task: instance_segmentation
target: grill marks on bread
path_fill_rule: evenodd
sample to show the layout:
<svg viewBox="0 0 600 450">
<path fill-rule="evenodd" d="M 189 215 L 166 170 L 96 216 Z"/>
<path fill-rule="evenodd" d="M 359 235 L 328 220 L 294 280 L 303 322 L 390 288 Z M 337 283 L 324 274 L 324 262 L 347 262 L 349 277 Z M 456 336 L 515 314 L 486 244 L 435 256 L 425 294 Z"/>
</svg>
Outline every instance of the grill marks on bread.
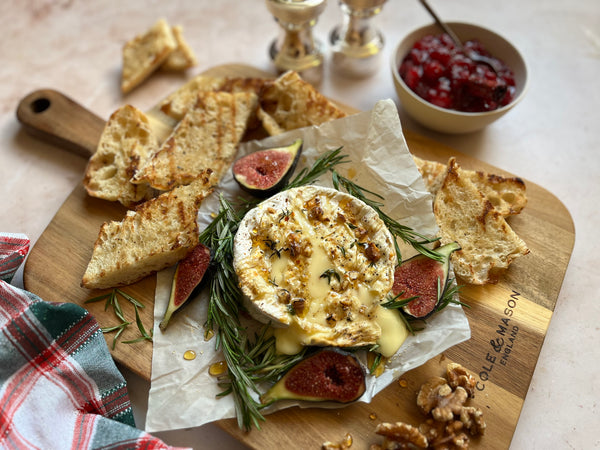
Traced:
<svg viewBox="0 0 600 450">
<path fill-rule="evenodd" d="M 92 255 L 82 279 L 82 286 L 91 289 L 101 289 L 131 284 L 155 272 L 173 265 L 182 258 L 198 244 L 199 234 L 197 222 L 198 209 L 203 199 L 213 191 L 208 178 L 200 178 L 186 186 L 181 186 L 144 203 L 135 210 L 129 210 L 122 221 L 105 222 L 101 228 L 93 249 Z"/>
<path fill-rule="evenodd" d="M 146 182 L 155 189 L 164 191 L 189 182 L 204 173 L 212 173 L 214 182 L 217 183 L 233 161 L 239 143 L 245 132 L 248 122 L 255 112 L 258 104 L 257 96 L 253 93 L 245 92 L 230 93 L 224 92 L 201 92 L 197 97 L 195 105 L 189 109 L 159 150 L 138 172 L 133 179 L 134 183 Z"/>
<path fill-rule="evenodd" d="M 524 182 L 521 178 L 515 177 L 506 177 L 481 171 L 477 171 L 461 169 L 461 173 L 471 181 L 484 195 L 492 204 L 496 210 L 504 216 L 519 214 L 527 204 L 526 187 Z M 435 196 L 442 185 L 447 174 L 448 168 L 446 164 L 440 163 L 435 161 L 425 160 L 413 155 L 415 163 L 425 182 L 426 187 L 431 194 Z"/>
</svg>

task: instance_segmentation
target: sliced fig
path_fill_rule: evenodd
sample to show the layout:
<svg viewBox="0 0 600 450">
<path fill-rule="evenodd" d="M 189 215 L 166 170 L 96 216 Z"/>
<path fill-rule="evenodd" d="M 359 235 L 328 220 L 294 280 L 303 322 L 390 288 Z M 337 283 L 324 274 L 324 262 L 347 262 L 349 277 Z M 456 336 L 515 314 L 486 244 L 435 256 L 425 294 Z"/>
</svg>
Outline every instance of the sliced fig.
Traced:
<svg viewBox="0 0 600 450">
<path fill-rule="evenodd" d="M 439 302 L 443 297 L 448 281 L 448 277 L 450 261 L 450 255 L 461 248 L 455 241 L 440 247 L 435 251 L 444 257 L 441 262 L 422 254 L 417 255 L 401 263 L 395 270 L 392 291 L 397 300 L 407 299 L 416 297 L 402 308 L 408 314 L 416 318 L 423 318 L 432 313 Z"/>
<path fill-rule="evenodd" d="M 351 402 L 357 399 L 364 393 L 366 388 L 365 379 L 365 372 L 357 359 L 353 354 L 335 349 L 324 349 L 304 359 L 291 368 L 286 374 L 261 397 L 261 403 L 266 404 L 285 399 L 291 399 L 309 401 L 331 401 L 345 403 Z"/>
<path fill-rule="evenodd" d="M 267 149 L 254 152 L 237 160 L 232 167 L 234 178 L 241 187 L 246 191 L 256 196 L 265 198 L 270 196 L 283 188 L 296 167 L 302 148 L 303 139 L 298 139 L 288 146 Z"/>
<path fill-rule="evenodd" d="M 178 262 L 173 278 L 169 302 L 164 317 L 158 327 L 163 331 L 165 331 L 173 313 L 184 305 L 191 295 L 194 290 L 201 282 L 209 266 L 211 257 L 209 248 L 204 245 L 199 243 L 188 255 Z"/>
</svg>

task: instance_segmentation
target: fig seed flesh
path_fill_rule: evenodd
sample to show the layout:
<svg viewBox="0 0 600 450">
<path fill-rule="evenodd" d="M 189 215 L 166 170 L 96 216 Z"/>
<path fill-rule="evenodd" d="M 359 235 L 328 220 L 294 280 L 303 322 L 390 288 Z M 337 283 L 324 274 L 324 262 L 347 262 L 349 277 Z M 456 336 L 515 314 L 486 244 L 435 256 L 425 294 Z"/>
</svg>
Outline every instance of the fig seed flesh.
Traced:
<svg viewBox="0 0 600 450">
<path fill-rule="evenodd" d="M 399 300 L 417 297 L 402 308 L 408 314 L 417 318 L 425 318 L 434 311 L 439 302 L 443 297 L 448 281 L 448 276 L 450 264 L 450 255 L 461 247 L 453 241 L 435 250 L 444 258 L 441 262 L 422 254 L 417 255 L 401 263 L 396 269 L 394 275 L 394 283 L 392 289 L 393 295 Z"/>
<path fill-rule="evenodd" d="M 298 139 L 288 146 L 267 149 L 254 152 L 237 160 L 232 167 L 234 178 L 241 188 L 250 193 L 258 197 L 267 197 L 282 189 L 296 167 L 302 148 L 303 139 Z"/>
<path fill-rule="evenodd" d="M 173 313 L 184 305 L 190 297 L 195 288 L 201 283 L 208 268 L 211 260 L 210 249 L 203 244 L 199 243 L 188 255 L 178 262 L 173 278 L 169 302 L 163 319 L 158 326 L 163 331 L 165 331 Z"/>
<path fill-rule="evenodd" d="M 274 385 L 261 397 L 261 403 L 266 404 L 279 400 L 290 399 L 309 401 L 331 401 L 343 403 L 351 402 L 357 399 L 364 393 L 366 388 L 365 379 L 365 373 L 361 365 L 353 354 L 333 349 L 324 349 L 302 360 L 293 367 Z"/>
</svg>

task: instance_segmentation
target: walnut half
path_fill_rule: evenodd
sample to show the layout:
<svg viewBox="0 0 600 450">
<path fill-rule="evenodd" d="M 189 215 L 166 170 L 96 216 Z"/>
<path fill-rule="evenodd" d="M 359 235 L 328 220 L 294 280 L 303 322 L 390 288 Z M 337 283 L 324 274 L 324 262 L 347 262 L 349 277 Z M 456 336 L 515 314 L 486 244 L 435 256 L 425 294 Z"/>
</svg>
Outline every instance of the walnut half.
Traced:
<svg viewBox="0 0 600 450">
<path fill-rule="evenodd" d="M 430 448 L 437 450 L 461 450 L 469 448 L 469 439 L 463 430 L 464 424 L 460 421 L 441 422 L 429 419 L 419 426 L 419 431 L 425 436 L 429 442 Z"/>
<path fill-rule="evenodd" d="M 459 386 L 453 391 L 444 378 L 439 377 L 435 377 L 423 384 L 417 397 L 417 404 L 425 414 L 431 413 L 435 420 L 445 422 L 452 420 L 455 415 L 459 415 L 462 408 L 468 397 L 467 391 L 463 388 Z"/>
<path fill-rule="evenodd" d="M 475 378 L 467 371 L 464 367 L 457 363 L 451 363 L 447 365 L 446 376 L 449 385 L 454 389 L 460 386 L 464 388 L 467 392 L 470 398 L 474 397 L 476 382 Z"/>
<path fill-rule="evenodd" d="M 418 428 L 402 422 L 390 423 L 384 423 L 377 425 L 375 432 L 380 435 L 384 436 L 384 440 L 381 446 L 381 450 L 402 449 L 408 449 L 416 447 L 421 448 L 428 448 L 428 442 L 424 435 L 420 432 Z"/>
</svg>

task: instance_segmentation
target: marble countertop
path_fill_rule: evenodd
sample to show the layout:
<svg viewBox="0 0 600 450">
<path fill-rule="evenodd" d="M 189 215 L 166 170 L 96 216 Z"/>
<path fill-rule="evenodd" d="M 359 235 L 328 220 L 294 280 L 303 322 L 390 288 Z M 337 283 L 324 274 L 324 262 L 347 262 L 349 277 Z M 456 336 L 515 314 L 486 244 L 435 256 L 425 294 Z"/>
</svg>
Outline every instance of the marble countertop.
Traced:
<svg viewBox="0 0 600 450">
<path fill-rule="evenodd" d="M 529 92 L 516 108 L 483 131 L 465 135 L 444 135 L 422 128 L 399 109 L 403 127 L 433 139 L 538 184 L 557 196 L 568 208 L 575 224 L 576 238 L 574 250 L 511 446 L 512 449 L 598 448 L 600 355 L 599 332 L 600 245 L 598 240 L 600 184 L 600 88 L 600 1 L 588 0 L 567 3 L 557 0 L 533 1 L 505 0 L 491 5 L 473 0 L 433 3 L 443 18 L 482 24 L 509 38 L 523 53 L 531 74 Z M 243 63 L 272 71 L 266 48 L 279 30 L 261 0 L 180 1 L 104 0 L 89 2 L 78 0 L 37 0 L 13 3 L 0 17 L 4 37 L 0 42 L 0 231 L 26 233 L 34 244 L 72 189 L 80 182 L 86 163 L 82 158 L 32 138 L 24 132 L 14 116 L 19 100 L 35 89 L 52 88 L 61 91 L 105 119 L 125 101 L 145 110 L 184 81 L 185 75 L 157 75 L 124 98 L 119 91 L 122 43 L 149 27 L 159 16 L 184 26 L 185 34 L 200 63 L 187 76 L 223 63 Z M 370 109 L 378 99 L 396 99 L 388 63 L 395 42 L 412 29 L 431 21 L 417 1 L 389 0 L 376 22 L 385 36 L 384 63 L 374 76 L 357 81 L 333 75 L 327 59 L 322 93 L 361 110 Z M 237 449 L 243 446 L 213 424 L 201 428 L 155 433 L 169 444 L 199 448 Z M 149 384 L 125 370 L 138 427 L 143 427 Z M 342 18 L 337 2 L 330 0 L 313 33 L 323 41 Z M 16 284 L 22 283 L 22 272 L 18 273 Z"/>
</svg>

